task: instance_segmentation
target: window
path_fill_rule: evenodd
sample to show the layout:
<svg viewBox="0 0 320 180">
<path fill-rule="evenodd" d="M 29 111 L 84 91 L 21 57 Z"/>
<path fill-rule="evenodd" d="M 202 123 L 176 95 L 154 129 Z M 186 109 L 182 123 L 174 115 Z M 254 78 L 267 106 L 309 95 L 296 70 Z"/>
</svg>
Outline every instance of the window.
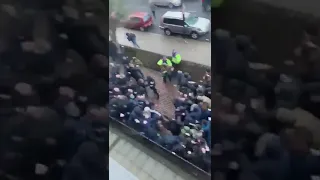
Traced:
<svg viewBox="0 0 320 180">
<path fill-rule="evenodd" d="M 143 22 L 146 22 L 152 17 L 148 14 L 143 17 Z"/>
<path fill-rule="evenodd" d="M 191 16 L 186 17 L 185 21 L 188 25 L 192 25 L 196 24 L 197 20 L 198 22 L 198 17 L 194 16 L 189 15 Z"/>
<path fill-rule="evenodd" d="M 170 24 L 172 24 L 170 20 L 172 19 L 164 18 L 163 23 Z"/>
<path fill-rule="evenodd" d="M 175 25 L 184 26 L 184 22 L 181 20 L 176 19 L 172 19 L 164 18 L 164 23 L 169 24 Z"/>
<path fill-rule="evenodd" d="M 131 23 L 139 23 L 140 22 L 140 18 L 135 17 L 131 17 L 130 20 Z"/>
</svg>

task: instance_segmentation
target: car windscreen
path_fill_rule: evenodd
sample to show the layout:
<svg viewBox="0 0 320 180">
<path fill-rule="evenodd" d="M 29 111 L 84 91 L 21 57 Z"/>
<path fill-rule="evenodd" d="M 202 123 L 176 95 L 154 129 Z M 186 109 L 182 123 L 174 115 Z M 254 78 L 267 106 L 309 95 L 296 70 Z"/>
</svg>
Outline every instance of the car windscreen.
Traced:
<svg viewBox="0 0 320 180">
<path fill-rule="evenodd" d="M 196 16 L 188 15 L 190 16 L 186 17 L 185 21 L 188 25 L 192 25 L 196 24 L 197 20 L 198 22 L 198 17 Z"/>
<path fill-rule="evenodd" d="M 143 18 L 143 22 L 147 22 L 150 18 L 151 16 L 148 14 L 146 14 Z"/>
</svg>

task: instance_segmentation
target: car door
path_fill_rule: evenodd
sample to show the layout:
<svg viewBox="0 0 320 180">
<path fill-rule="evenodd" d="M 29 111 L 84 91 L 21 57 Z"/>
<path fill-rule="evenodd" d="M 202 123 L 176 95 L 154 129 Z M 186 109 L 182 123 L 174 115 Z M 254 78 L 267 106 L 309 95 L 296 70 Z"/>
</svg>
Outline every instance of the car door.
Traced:
<svg viewBox="0 0 320 180">
<path fill-rule="evenodd" d="M 176 19 L 172 19 L 171 18 L 170 23 L 171 28 L 170 28 L 173 33 L 175 33 L 182 34 L 183 32 L 184 24 L 183 20 Z"/>
<path fill-rule="evenodd" d="M 140 28 L 141 20 L 142 22 L 141 18 L 135 17 L 130 17 L 127 25 L 127 28 L 133 29 L 138 28 Z"/>
<path fill-rule="evenodd" d="M 192 26 L 191 28 L 186 22 L 182 22 L 184 23 L 184 29 L 183 33 L 186 34 L 191 34 L 192 30 Z"/>
</svg>

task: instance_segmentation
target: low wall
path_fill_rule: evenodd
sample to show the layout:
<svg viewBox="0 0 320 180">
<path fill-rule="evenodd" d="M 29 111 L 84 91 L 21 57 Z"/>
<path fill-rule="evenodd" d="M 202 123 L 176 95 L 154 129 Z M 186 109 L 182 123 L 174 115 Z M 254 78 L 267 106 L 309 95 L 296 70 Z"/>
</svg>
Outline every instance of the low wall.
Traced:
<svg viewBox="0 0 320 180">
<path fill-rule="evenodd" d="M 163 57 L 163 55 L 147 51 L 126 46 L 124 46 L 125 54 L 132 57 L 136 57 L 140 60 L 141 60 L 145 67 L 148 68 L 155 70 L 160 70 L 159 66 L 157 65 L 157 61 Z M 190 73 L 190 74 L 195 81 L 200 80 L 204 74 L 206 69 L 211 69 L 211 67 L 187 61 L 184 61 L 182 58 L 182 61 L 178 69 L 182 71 Z"/>
</svg>

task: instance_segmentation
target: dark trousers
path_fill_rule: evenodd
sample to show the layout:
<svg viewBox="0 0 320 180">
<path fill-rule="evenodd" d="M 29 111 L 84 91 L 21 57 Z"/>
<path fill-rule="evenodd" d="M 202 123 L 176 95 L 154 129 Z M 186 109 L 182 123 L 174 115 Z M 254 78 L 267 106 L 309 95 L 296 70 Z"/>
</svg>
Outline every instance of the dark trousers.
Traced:
<svg viewBox="0 0 320 180">
<path fill-rule="evenodd" d="M 156 17 L 155 10 L 152 10 L 152 14 L 155 19 Z"/>
<path fill-rule="evenodd" d="M 171 74 L 171 80 L 172 78 L 175 82 L 176 81 L 177 84 L 178 82 L 177 83 L 178 79 L 178 71 L 181 63 L 177 64 L 173 63 L 174 70 Z"/>
<path fill-rule="evenodd" d="M 157 97 L 158 100 L 160 96 L 156 88 L 154 87 L 150 87 L 150 88 Z"/>
<path fill-rule="evenodd" d="M 140 48 L 138 44 L 137 43 L 136 38 L 134 38 L 130 41 L 132 42 L 134 47 Z"/>
<path fill-rule="evenodd" d="M 171 76 L 168 72 L 164 74 L 163 75 L 163 82 L 166 83 L 167 83 L 167 78 L 171 83 Z"/>
</svg>

